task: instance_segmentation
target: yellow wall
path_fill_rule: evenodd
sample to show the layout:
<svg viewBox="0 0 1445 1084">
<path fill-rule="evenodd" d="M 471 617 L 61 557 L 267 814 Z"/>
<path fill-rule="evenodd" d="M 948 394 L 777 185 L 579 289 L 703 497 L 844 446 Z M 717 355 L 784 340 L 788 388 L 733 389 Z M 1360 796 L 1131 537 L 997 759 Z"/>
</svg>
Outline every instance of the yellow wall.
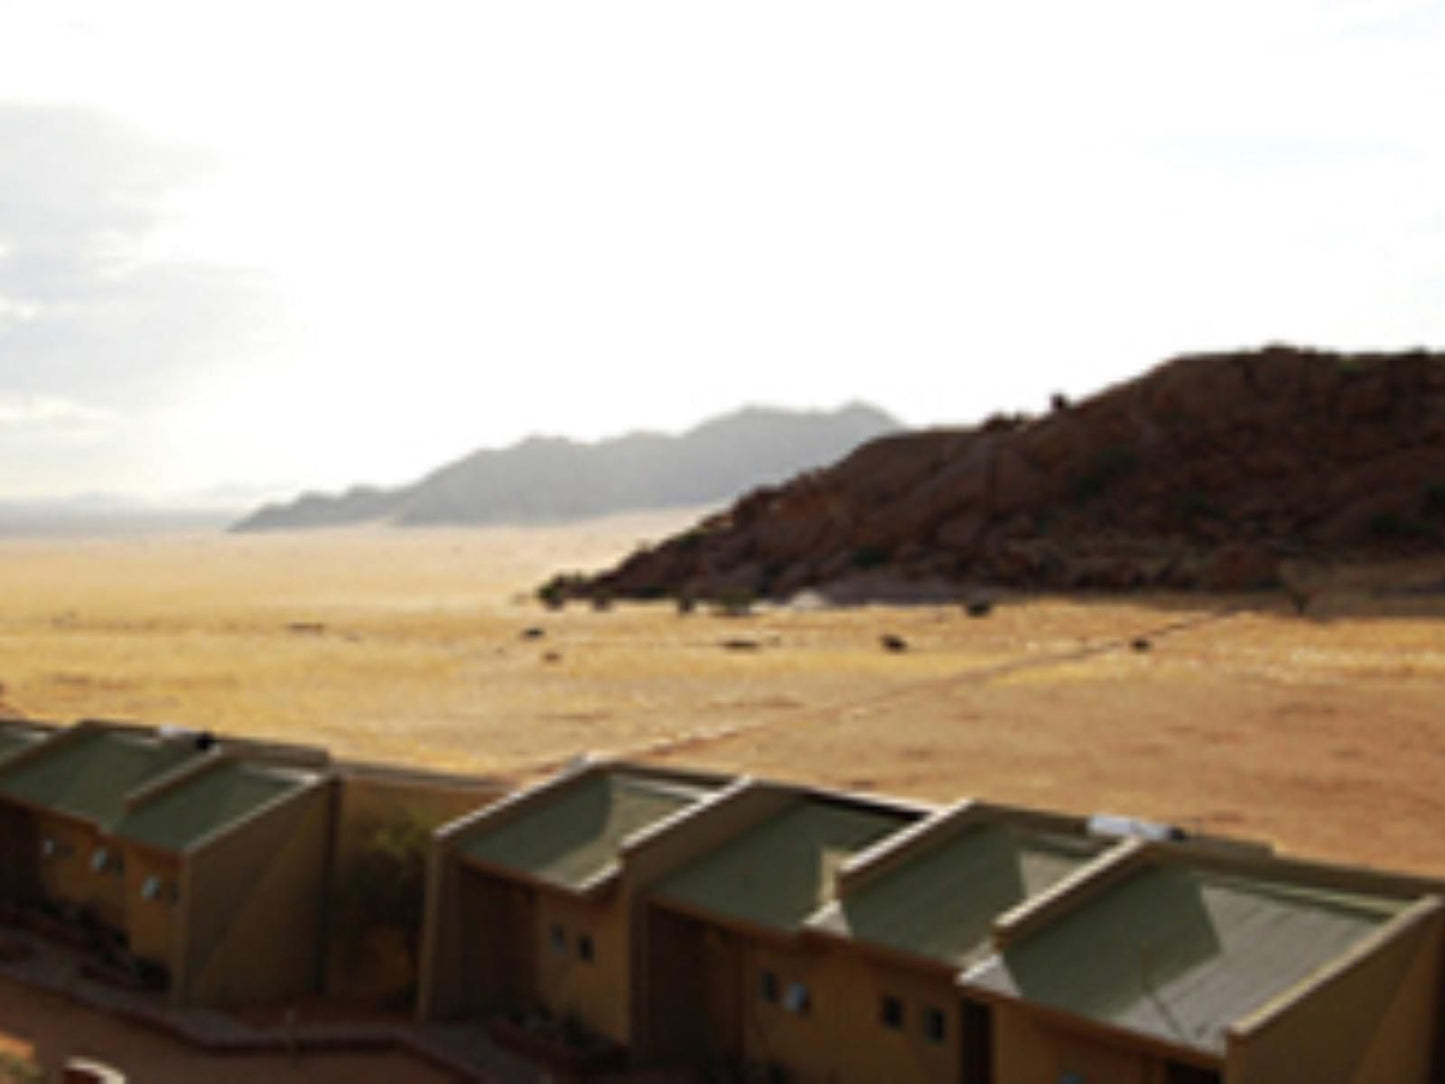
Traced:
<svg viewBox="0 0 1445 1084">
<path fill-rule="evenodd" d="M 630 1035 L 630 1006 L 627 913 L 623 897 L 617 893 L 596 904 L 551 891 L 539 890 L 535 898 L 533 937 L 536 991 L 541 1002 L 555 1017 L 574 1017 L 590 1030 L 625 1045 Z M 591 937 L 594 958 L 588 962 L 579 957 L 579 936 Z M 553 928 L 559 928 L 565 937 L 560 950 L 553 941 Z"/>
<path fill-rule="evenodd" d="M 165 884 L 179 888 L 179 864 L 175 858 L 151 853 L 128 845 L 125 850 L 126 929 L 130 950 L 135 956 L 164 964 L 174 975 L 179 944 L 178 917 L 178 900 L 172 895 L 149 899 L 143 897 L 142 888 L 149 876 L 156 876 Z"/>
<path fill-rule="evenodd" d="M 1443 919 L 1438 911 L 1415 924 L 1346 971 L 1339 973 L 1254 1033 L 1232 1040 L 1228 1060 L 1230 1084 L 1265 1084 L 1285 1080 L 1307 1080 L 1314 1084 L 1426 1084 L 1431 1078 L 1431 1064 L 1439 1026 Z"/>
<path fill-rule="evenodd" d="M 747 1061 L 785 1065 L 792 1078 L 802 1081 L 957 1081 L 960 1077 L 959 1048 L 961 1023 L 958 998 L 951 977 L 884 964 L 844 946 L 791 946 L 747 939 L 743 944 L 740 974 L 743 1058 Z M 880 1021 L 881 998 L 888 993 L 903 1002 L 904 1019 L 900 1029 L 887 1028 Z M 943 1042 L 929 1041 L 923 1033 L 923 1014 L 931 1006 L 946 1014 Z M 789 988 L 800 981 L 809 988 L 809 1007 L 806 1013 L 793 1012 L 786 1003 Z M 779 1001 L 770 1004 L 761 994 L 764 970 L 776 975 Z"/>
<path fill-rule="evenodd" d="M 70 852 L 64 856 L 40 857 L 39 873 L 43 893 L 54 902 L 88 909 L 103 922 L 117 929 L 124 927 L 125 878 L 120 873 L 109 871 L 98 872 L 91 869 L 92 856 L 98 847 L 107 847 L 114 853 L 115 845 L 107 840 L 94 828 L 68 818 L 46 813 L 36 813 L 37 847 L 46 839 L 55 839 Z"/>
<path fill-rule="evenodd" d="M 34 814 L 23 807 L 0 801 L 0 898 L 13 902 L 31 902 L 40 891 L 39 857 Z"/>
<path fill-rule="evenodd" d="M 1106 1038 L 1058 1027 L 1040 1018 L 1026 1007 L 1012 1004 L 996 1004 L 994 1008 L 994 1067 L 996 1080 L 1010 1084 L 1058 1084 L 1062 1074 L 1069 1071 L 1080 1074 L 1087 1084 L 1160 1084 L 1163 1080 L 1162 1066 L 1149 1055 L 1109 1042 Z"/>
<path fill-rule="evenodd" d="M 473 783 L 432 782 L 421 776 L 343 775 L 339 787 L 331 876 L 333 885 L 345 885 L 354 861 L 366 850 L 369 840 L 380 825 L 397 822 L 410 823 L 429 831 L 444 823 L 493 803 L 506 793 L 500 784 L 485 781 Z M 395 931 L 379 930 L 365 938 L 359 949 L 333 937 L 327 947 L 326 990 L 335 996 L 397 999 L 419 982 L 413 970 L 411 949 Z M 439 921 L 449 921 L 448 915 L 433 908 Z"/>
<path fill-rule="evenodd" d="M 318 989 L 330 804 L 326 786 L 313 788 L 270 810 L 188 856 L 180 885 L 183 931 L 180 966 L 172 990 L 177 1003 L 217 1006 L 278 1003 Z"/>
</svg>

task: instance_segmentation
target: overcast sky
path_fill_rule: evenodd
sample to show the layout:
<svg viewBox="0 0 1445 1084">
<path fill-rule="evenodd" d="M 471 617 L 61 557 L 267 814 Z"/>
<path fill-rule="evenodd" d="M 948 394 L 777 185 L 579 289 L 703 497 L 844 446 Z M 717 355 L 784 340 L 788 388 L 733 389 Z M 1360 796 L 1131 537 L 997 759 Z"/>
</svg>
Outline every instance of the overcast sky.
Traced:
<svg viewBox="0 0 1445 1084">
<path fill-rule="evenodd" d="M 828 407 L 865 398 L 916 424 L 974 421 L 995 409 L 1038 409 L 1053 389 L 1084 394 L 1178 352 L 1287 340 L 1338 347 L 1445 345 L 1445 4 L 1384 0 L 1096 0 L 995 4 L 762 0 L 366 4 L 0 1 L 0 498 L 102 491 L 163 495 L 234 484 L 310 487 L 406 480 L 460 453 L 539 431 L 591 438 L 641 427 L 676 430 L 746 402 Z"/>
</svg>

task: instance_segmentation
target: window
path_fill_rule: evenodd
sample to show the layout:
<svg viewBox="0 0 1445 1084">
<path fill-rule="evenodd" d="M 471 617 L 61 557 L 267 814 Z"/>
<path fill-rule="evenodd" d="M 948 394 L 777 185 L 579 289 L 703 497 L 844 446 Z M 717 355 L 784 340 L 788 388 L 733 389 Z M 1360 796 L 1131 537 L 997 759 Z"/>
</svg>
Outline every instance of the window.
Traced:
<svg viewBox="0 0 1445 1084">
<path fill-rule="evenodd" d="M 1071 1070 L 1065 1070 L 1059 1075 L 1057 1084 L 1087 1084 L 1087 1080 L 1083 1074 L 1079 1072 Z"/>
<path fill-rule="evenodd" d="M 592 962 L 594 959 L 594 945 L 592 937 L 588 934 L 583 933 L 578 936 L 577 947 L 577 952 L 579 959 L 585 962 Z"/>
<path fill-rule="evenodd" d="M 118 875 L 123 872 L 124 868 L 123 856 L 118 852 L 113 852 L 103 846 L 93 852 L 89 863 L 91 870 L 97 873 L 109 873 Z"/>
<path fill-rule="evenodd" d="M 930 1006 L 924 1009 L 922 1020 L 923 1031 L 925 1038 L 934 1043 L 942 1043 L 946 1036 L 946 1016 L 942 1009 Z"/>
<path fill-rule="evenodd" d="M 762 1000 L 768 1003 L 776 1004 L 779 999 L 779 984 L 775 972 L 765 970 L 760 973 L 759 990 L 759 995 Z"/>
<path fill-rule="evenodd" d="M 900 998 L 890 995 L 883 995 L 880 1000 L 879 1016 L 880 1022 L 883 1026 L 892 1029 L 902 1029 L 904 1022 L 904 1004 Z"/>
<path fill-rule="evenodd" d="M 140 891 L 141 895 L 145 900 L 172 903 L 176 901 L 178 893 L 175 882 L 163 880 L 159 875 L 152 874 L 147 876 L 142 883 Z"/>
<path fill-rule="evenodd" d="M 568 940 L 566 930 L 564 926 L 560 924 L 553 924 L 550 929 L 550 939 L 551 945 L 554 951 L 560 954 L 565 954 L 567 950 L 567 944 Z"/>
<path fill-rule="evenodd" d="M 794 982 L 789 984 L 783 1002 L 784 1007 L 789 1011 L 800 1016 L 805 1016 L 809 1014 L 811 1006 L 811 996 L 808 986 L 802 982 Z"/>
</svg>

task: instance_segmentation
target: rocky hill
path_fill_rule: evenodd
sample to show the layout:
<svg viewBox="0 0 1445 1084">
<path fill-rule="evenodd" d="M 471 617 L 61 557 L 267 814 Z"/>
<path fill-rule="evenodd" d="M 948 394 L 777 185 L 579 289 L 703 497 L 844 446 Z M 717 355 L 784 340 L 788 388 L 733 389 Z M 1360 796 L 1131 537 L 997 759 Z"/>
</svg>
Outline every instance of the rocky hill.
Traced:
<svg viewBox="0 0 1445 1084">
<path fill-rule="evenodd" d="M 561 438 L 532 437 L 506 449 L 484 449 L 441 468 L 413 484 L 393 489 L 360 486 L 338 496 L 309 494 L 287 504 L 268 505 L 237 523 L 232 530 L 255 531 L 384 522 L 404 526 L 555 522 L 621 511 L 672 507 L 729 501 L 761 482 L 781 481 L 803 470 L 833 461 L 874 436 L 899 429 L 899 423 L 876 408 L 856 403 L 829 413 L 749 408 L 706 422 L 679 436 L 639 433 L 595 443 L 580 443 Z"/>
<path fill-rule="evenodd" d="M 580 596 L 786 597 L 800 590 L 870 577 L 1040 588 L 1126 588 L 1249 589 L 1278 583 L 1282 561 L 1294 557 L 1362 558 L 1434 550 L 1445 547 L 1445 353 L 1339 354 L 1277 346 L 1254 352 L 1182 357 L 1074 405 L 1058 399 L 1046 417 L 997 417 L 977 428 L 910 433 L 877 439 L 826 470 L 809 473 L 783 486 L 759 489 L 682 535 L 636 554 L 613 571 L 569 585 Z"/>
</svg>

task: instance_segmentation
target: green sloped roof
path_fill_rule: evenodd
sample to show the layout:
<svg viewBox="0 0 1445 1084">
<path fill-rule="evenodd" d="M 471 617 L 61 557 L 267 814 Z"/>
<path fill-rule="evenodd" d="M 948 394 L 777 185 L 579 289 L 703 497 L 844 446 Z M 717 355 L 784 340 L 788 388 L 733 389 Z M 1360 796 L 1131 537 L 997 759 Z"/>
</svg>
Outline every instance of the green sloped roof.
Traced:
<svg viewBox="0 0 1445 1084">
<path fill-rule="evenodd" d="M 1004 824 L 985 824 L 973 826 L 864 885 L 860 890 L 828 906 L 813 923 L 823 929 L 962 968 L 990 951 L 992 924 L 1001 914 L 1051 886 L 1098 855 L 1106 844 L 1094 839 L 1027 831 Z"/>
<path fill-rule="evenodd" d="M 129 792 L 200 754 L 191 742 L 162 741 L 140 735 L 106 730 L 97 730 L 69 740 L 26 762 L 10 765 L 0 772 L 0 794 L 21 798 L 41 806 L 109 825 L 123 814 L 123 799 Z"/>
<path fill-rule="evenodd" d="M 724 916 L 790 932 L 833 898 L 837 868 L 849 857 L 918 819 L 909 813 L 809 797 L 787 811 L 733 839 L 666 878 L 657 891 L 661 898 Z"/>
<path fill-rule="evenodd" d="M 297 791 L 316 779 L 313 773 L 235 762 L 227 762 L 186 781 L 133 809 L 113 828 L 116 835 L 166 850 L 179 852 L 243 818 L 280 796 Z"/>
<path fill-rule="evenodd" d="M 484 824 L 458 844 L 460 852 L 493 865 L 522 872 L 571 888 L 578 888 L 616 865 L 621 843 L 630 836 L 698 802 L 718 790 L 719 785 L 676 780 L 623 771 L 605 771 L 590 775 L 565 788 L 544 795 L 536 806 L 491 830 Z"/>
<path fill-rule="evenodd" d="M 0 720 L 0 762 L 9 755 L 26 748 L 46 736 L 46 732 L 24 726 L 23 724 Z"/>
<path fill-rule="evenodd" d="M 1225 1029 L 1281 996 L 1338 958 L 1411 904 L 1409 900 L 1324 891 L 1175 865 L 1156 865 L 1145 869 L 1036 931 L 968 976 L 982 986 L 1072 1012 L 1157 1039 L 1222 1055 Z"/>
</svg>

